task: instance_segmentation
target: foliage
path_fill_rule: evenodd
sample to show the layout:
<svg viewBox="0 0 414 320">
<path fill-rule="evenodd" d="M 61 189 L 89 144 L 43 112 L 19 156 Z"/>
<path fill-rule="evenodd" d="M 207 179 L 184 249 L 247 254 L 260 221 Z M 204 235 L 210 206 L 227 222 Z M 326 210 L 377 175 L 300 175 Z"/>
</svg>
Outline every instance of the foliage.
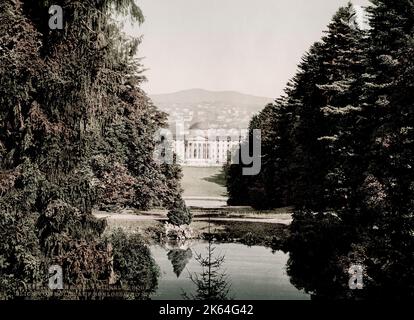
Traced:
<svg viewBox="0 0 414 320">
<path fill-rule="evenodd" d="M 224 255 L 215 255 L 215 249 L 210 240 L 207 249 L 207 255 L 203 256 L 200 254 L 196 254 L 196 260 L 202 268 L 202 272 L 200 274 L 194 273 L 190 274 L 190 278 L 196 287 L 196 293 L 191 295 L 184 293 L 183 297 L 187 299 L 196 300 L 229 300 L 230 285 L 228 277 L 225 272 L 220 271 L 225 260 Z"/>
<path fill-rule="evenodd" d="M 251 120 L 250 129 L 262 129 L 262 172 L 253 178 L 241 175 L 241 166 L 233 165 L 226 168 L 228 189 L 231 204 L 251 205 L 260 208 L 271 208 L 288 205 L 295 206 L 294 220 L 291 227 L 289 272 L 295 284 L 319 297 L 328 297 L 331 292 L 334 297 L 405 297 L 413 295 L 414 281 L 412 269 L 414 258 L 414 191 L 413 125 L 414 121 L 413 102 L 413 57 L 414 7 L 412 1 L 394 1 L 372 0 L 372 5 L 367 8 L 370 26 L 369 30 L 361 30 L 356 22 L 356 13 L 351 3 L 339 9 L 333 18 L 321 40 L 315 43 L 304 56 L 293 79 L 289 82 L 284 95 Z M 364 266 L 367 287 L 364 293 L 350 293 L 347 284 L 349 266 L 356 261 Z"/>
<path fill-rule="evenodd" d="M 120 229 L 117 229 L 109 236 L 108 241 L 113 245 L 113 254 L 114 260 L 113 265 L 114 271 L 117 276 L 117 281 L 127 290 L 129 290 L 130 294 L 129 298 L 135 299 L 148 297 L 157 288 L 159 272 L 157 265 L 152 257 L 149 249 L 139 234 L 132 234 L 128 235 Z"/>
<path fill-rule="evenodd" d="M 189 247 L 188 249 L 173 249 L 169 251 L 167 255 L 169 260 L 170 260 L 173 267 L 173 270 L 177 277 L 178 279 L 185 268 L 186 266 L 193 256 L 192 251 Z"/>
<path fill-rule="evenodd" d="M 184 225 L 188 225 L 191 223 L 192 215 L 182 199 L 178 199 L 175 203 L 174 207 L 168 212 L 168 218 L 170 223 L 177 226 Z"/>
<path fill-rule="evenodd" d="M 113 18 L 116 14 L 129 15 L 134 22 L 143 23 L 143 14 L 133 0 L 78 1 L 74 0 L 41 1 L 4 0 L 0 4 L 0 217 L 5 243 L 1 255 L 1 279 L 15 278 L 24 283 L 43 279 L 48 266 L 53 262 L 65 265 L 67 283 L 81 284 L 107 277 L 110 257 L 101 235 L 106 225 L 92 217 L 93 207 L 131 206 L 145 210 L 154 205 L 161 205 L 173 210 L 175 203 L 180 203 L 180 210 L 185 210 L 181 200 L 180 169 L 177 165 L 169 166 L 155 162 L 153 156 L 157 143 L 155 133 L 166 124 L 166 115 L 158 110 L 139 87 L 144 79 L 140 60 L 135 57 L 141 39 L 130 38 L 121 32 L 121 25 Z M 64 8 L 64 30 L 51 30 L 48 25 L 49 17 L 48 9 L 53 4 Z"/>
</svg>

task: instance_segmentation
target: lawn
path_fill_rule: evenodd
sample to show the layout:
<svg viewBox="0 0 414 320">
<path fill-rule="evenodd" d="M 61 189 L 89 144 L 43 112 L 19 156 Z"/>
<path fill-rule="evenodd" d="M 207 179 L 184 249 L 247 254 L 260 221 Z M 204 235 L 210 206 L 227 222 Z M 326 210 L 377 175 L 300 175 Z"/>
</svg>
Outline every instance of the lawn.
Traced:
<svg viewBox="0 0 414 320">
<path fill-rule="evenodd" d="M 227 197 L 226 189 L 224 185 L 224 174 L 221 167 L 183 167 L 183 172 L 184 176 L 182 182 L 182 186 L 184 190 L 184 197 Z"/>
</svg>

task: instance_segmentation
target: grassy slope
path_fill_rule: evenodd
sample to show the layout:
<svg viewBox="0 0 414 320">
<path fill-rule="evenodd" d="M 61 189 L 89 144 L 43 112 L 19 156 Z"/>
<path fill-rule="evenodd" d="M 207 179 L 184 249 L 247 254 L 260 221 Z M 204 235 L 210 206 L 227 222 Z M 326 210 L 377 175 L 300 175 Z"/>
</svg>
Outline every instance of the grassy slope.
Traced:
<svg viewBox="0 0 414 320">
<path fill-rule="evenodd" d="M 222 184 L 224 180 L 221 176 L 222 167 L 183 167 L 183 172 L 184 176 L 182 180 L 182 186 L 184 190 L 184 197 L 227 197 L 225 186 Z"/>
</svg>

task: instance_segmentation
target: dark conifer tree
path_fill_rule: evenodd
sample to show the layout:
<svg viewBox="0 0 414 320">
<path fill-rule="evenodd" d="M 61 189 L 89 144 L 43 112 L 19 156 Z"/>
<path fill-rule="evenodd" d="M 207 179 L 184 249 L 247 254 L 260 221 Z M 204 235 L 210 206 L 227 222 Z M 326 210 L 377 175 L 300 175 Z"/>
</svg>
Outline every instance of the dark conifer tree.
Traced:
<svg viewBox="0 0 414 320">
<path fill-rule="evenodd" d="M 207 247 L 207 254 L 204 256 L 200 254 L 196 254 L 195 259 L 203 270 L 199 273 L 190 273 L 190 279 L 196 287 L 195 294 L 182 293 L 184 298 L 190 300 L 230 300 L 230 286 L 231 286 L 228 275 L 223 271 L 221 270 L 225 261 L 225 255 L 215 255 L 216 246 L 215 248 L 210 240 Z"/>
<path fill-rule="evenodd" d="M 361 216 L 359 187 L 363 180 L 361 173 L 365 170 L 364 152 L 369 140 L 367 110 L 362 108 L 360 98 L 363 94 L 363 84 L 365 80 L 366 60 L 366 37 L 356 24 L 354 7 L 349 3 L 348 6 L 340 9 L 334 17 L 322 41 L 314 46 L 312 59 L 307 60 L 303 70 L 310 71 L 310 75 L 302 72 L 298 75 L 288 96 L 294 100 L 295 110 L 294 134 L 296 151 L 294 160 L 298 168 L 295 197 L 296 210 L 292 227 L 291 247 L 292 251 L 289 269 L 293 277 L 298 273 L 311 275 L 312 280 L 304 286 L 322 296 L 331 294 L 341 296 L 347 288 L 347 267 L 345 261 L 349 263 L 348 254 L 354 247 L 360 245 L 364 238 L 360 232 Z"/>
<path fill-rule="evenodd" d="M 364 214 L 364 232 L 367 238 L 367 261 L 368 272 L 373 281 L 373 286 L 385 287 L 390 290 L 394 289 L 402 295 L 413 294 L 414 282 L 413 272 L 414 258 L 414 240 L 413 236 L 414 222 L 413 214 L 414 194 L 413 190 L 414 172 L 413 146 L 414 102 L 412 92 L 412 76 L 413 56 L 412 52 L 414 28 L 414 5 L 412 1 L 392 1 L 372 0 L 372 5 L 368 8 L 370 25 L 367 75 L 369 79 L 364 87 L 364 93 L 361 100 L 370 120 L 370 135 L 364 156 L 368 165 L 362 176 L 364 180 L 359 192 L 362 194 L 361 209 Z"/>
<path fill-rule="evenodd" d="M 347 270 L 351 264 L 358 263 L 364 266 L 365 286 L 364 291 L 359 293 L 365 297 L 407 297 L 413 294 L 413 200 L 413 152 L 412 77 L 410 73 L 412 66 L 413 5 L 411 1 L 372 1 L 373 5 L 369 9 L 371 26 L 368 36 L 350 44 L 349 50 L 342 51 L 337 47 L 338 55 L 327 66 L 326 72 L 330 82 L 318 84 L 318 88 L 323 92 L 327 103 L 322 109 L 330 130 L 319 140 L 326 146 L 321 154 L 327 159 L 323 166 L 327 173 L 323 185 L 326 192 L 323 197 L 316 197 L 316 206 L 305 204 L 304 210 L 297 211 L 292 228 L 293 233 L 289 270 L 295 282 L 320 296 L 352 296 L 347 287 Z M 334 44 L 347 39 L 336 32 L 324 37 L 323 42 Z M 303 282 L 295 277 L 301 274 L 308 279 Z"/>
<path fill-rule="evenodd" d="M 286 105 L 284 100 L 281 99 L 272 104 L 267 105 L 258 115 L 254 116 L 249 125 L 249 141 L 252 141 L 251 137 L 255 129 L 261 131 L 261 153 L 260 157 L 261 165 L 261 170 L 258 175 L 250 176 L 244 176 L 242 170 L 246 165 L 241 163 L 225 166 L 227 188 L 229 195 L 229 205 L 249 205 L 258 209 L 266 209 L 285 206 L 290 204 L 290 199 L 291 169 L 289 161 L 289 157 L 292 152 L 292 146 L 290 137 L 292 114 Z M 250 148 L 248 140 L 243 142 L 244 148 Z"/>
</svg>

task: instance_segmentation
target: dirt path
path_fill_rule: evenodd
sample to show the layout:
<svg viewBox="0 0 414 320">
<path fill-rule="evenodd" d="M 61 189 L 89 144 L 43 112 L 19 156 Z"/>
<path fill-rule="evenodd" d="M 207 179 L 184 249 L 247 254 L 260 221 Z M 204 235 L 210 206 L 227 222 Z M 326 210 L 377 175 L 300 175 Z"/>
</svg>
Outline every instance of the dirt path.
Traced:
<svg viewBox="0 0 414 320">
<path fill-rule="evenodd" d="M 250 222 L 255 223 L 262 223 L 283 224 L 288 225 L 292 222 L 292 218 L 291 214 L 285 213 L 287 214 L 278 214 L 278 217 L 266 218 L 251 218 L 229 217 L 230 218 L 222 217 L 216 217 L 218 218 L 211 217 L 210 219 L 206 217 L 199 217 L 195 216 L 192 221 L 208 221 L 208 220 L 217 222 L 224 221 Z M 93 214 L 98 218 L 106 218 L 107 220 L 118 221 L 124 221 L 122 222 L 131 221 L 164 221 L 168 219 L 165 216 L 157 215 L 143 215 L 127 214 L 123 213 L 119 214 L 105 213 L 100 212 Z"/>
</svg>

